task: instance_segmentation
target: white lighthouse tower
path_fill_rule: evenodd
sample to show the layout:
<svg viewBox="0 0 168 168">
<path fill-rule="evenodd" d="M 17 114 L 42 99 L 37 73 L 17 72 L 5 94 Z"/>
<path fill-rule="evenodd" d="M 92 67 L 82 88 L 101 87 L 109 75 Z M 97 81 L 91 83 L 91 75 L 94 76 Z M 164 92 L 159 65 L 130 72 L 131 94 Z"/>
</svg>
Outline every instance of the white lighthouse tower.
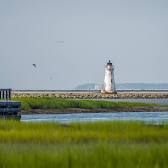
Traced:
<svg viewBox="0 0 168 168">
<path fill-rule="evenodd" d="M 114 67 L 110 60 L 109 61 L 106 65 L 105 70 L 105 71 L 104 86 L 102 92 L 105 93 L 116 93 L 115 83 L 114 78 Z"/>
</svg>

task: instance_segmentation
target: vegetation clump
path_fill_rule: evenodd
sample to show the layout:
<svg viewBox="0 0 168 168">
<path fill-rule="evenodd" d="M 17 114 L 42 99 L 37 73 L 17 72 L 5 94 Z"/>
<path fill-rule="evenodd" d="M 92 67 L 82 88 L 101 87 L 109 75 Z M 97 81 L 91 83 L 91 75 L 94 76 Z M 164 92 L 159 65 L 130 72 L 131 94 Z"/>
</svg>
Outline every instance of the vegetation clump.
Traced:
<svg viewBox="0 0 168 168">
<path fill-rule="evenodd" d="M 128 109 L 137 107 L 141 108 L 142 107 L 152 107 L 156 105 L 152 104 L 141 103 L 131 102 L 115 102 L 105 101 L 87 100 L 79 100 L 67 99 L 49 98 L 18 98 L 13 100 L 21 101 L 22 105 L 22 110 L 39 109 L 66 109 L 71 108 L 90 109 L 117 109 L 126 108 Z"/>
</svg>

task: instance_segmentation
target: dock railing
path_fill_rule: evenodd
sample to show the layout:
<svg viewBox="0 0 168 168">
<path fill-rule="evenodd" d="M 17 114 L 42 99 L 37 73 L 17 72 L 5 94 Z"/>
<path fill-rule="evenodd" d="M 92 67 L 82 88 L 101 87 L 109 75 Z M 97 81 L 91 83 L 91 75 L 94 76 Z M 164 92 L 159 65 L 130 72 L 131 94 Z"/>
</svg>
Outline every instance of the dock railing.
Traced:
<svg viewBox="0 0 168 168">
<path fill-rule="evenodd" d="M 0 89 L 0 99 L 6 100 L 10 100 L 11 98 L 11 93 L 12 89 Z"/>
</svg>

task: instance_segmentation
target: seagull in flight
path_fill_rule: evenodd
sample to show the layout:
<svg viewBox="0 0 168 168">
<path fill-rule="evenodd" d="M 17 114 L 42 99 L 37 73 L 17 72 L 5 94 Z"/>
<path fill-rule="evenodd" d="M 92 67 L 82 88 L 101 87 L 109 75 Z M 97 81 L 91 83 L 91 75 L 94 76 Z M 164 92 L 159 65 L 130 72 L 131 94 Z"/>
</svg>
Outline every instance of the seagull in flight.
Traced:
<svg viewBox="0 0 168 168">
<path fill-rule="evenodd" d="M 37 67 L 36 64 L 32 64 L 35 69 Z"/>
</svg>

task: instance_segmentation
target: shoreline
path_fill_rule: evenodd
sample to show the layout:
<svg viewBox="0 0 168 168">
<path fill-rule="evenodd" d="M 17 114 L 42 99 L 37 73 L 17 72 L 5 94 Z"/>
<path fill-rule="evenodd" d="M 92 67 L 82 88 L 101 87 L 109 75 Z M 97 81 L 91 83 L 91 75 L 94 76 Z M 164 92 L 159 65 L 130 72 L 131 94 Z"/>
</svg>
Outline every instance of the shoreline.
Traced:
<svg viewBox="0 0 168 168">
<path fill-rule="evenodd" d="M 12 98 L 50 98 L 70 99 L 100 99 L 98 100 L 105 99 L 155 99 L 168 98 L 168 91 L 162 92 L 156 91 L 158 92 L 146 91 L 142 92 L 132 91 L 131 92 L 125 91 L 119 92 L 116 94 L 105 93 L 95 92 L 57 92 L 59 91 L 54 92 L 36 91 L 33 92 L 29 91 L 12 91 Z"/>
<path fill-rule="evenodd" d="M 59 109 L 38 109 L 22 110 L 21 113 L 22 115 L 35 114 L 66 114 L 83 113 L 101 113 L 106 112 L 104 113 L 111 112 L 166 112 L 168 111 L 168 107 L 166 106 L 154 106 L 152 107 L 133 107 L 115 108 L 108 109 L 104 108 L 89 109 L 75 108 Z"/>
</svg>

